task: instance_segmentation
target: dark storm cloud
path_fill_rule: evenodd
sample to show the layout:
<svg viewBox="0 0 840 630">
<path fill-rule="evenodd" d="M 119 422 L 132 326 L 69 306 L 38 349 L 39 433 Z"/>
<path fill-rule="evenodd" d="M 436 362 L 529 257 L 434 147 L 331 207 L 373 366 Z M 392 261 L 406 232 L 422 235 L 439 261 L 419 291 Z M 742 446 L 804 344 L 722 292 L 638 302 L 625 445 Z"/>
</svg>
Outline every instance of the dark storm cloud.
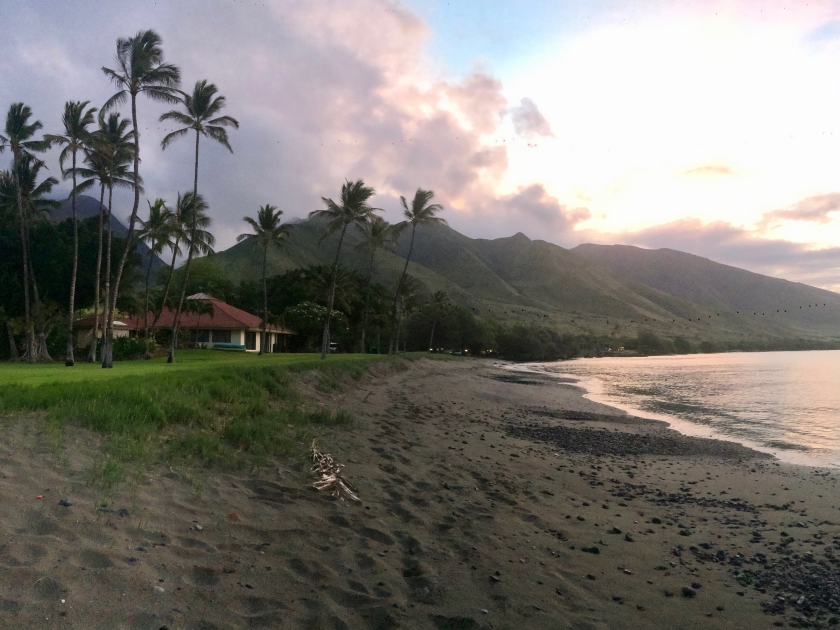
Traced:
<svg viewBox="0 0 840 630">
<path fill-rule="evenodd" d="M 511 108 L 511 117 L 515 132 L 519 135 L 530 137 L 536 136 L 547 137 L 551 137 L 554 135 L 548 122 L 531 99 L 522 97 L 520 105 Z"/>
</svg>

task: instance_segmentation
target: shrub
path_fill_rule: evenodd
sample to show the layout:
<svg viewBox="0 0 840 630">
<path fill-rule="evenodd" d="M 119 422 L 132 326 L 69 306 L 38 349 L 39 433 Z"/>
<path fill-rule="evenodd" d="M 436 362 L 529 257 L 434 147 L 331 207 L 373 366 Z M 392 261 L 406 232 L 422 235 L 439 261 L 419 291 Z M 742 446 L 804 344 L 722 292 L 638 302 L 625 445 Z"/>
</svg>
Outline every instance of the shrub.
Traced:
<svg viewBox="0 0 840 630">
<path fill-rule="evenodd" d="M 118 337 L 113 340 L 113 356 L 115 360 L 126 360 L 142 358 L 145 352 L 145 339 L 138 337 Z M 153 349 L 154 343 L 150 341 L 150 348 Z"/>
</svg>

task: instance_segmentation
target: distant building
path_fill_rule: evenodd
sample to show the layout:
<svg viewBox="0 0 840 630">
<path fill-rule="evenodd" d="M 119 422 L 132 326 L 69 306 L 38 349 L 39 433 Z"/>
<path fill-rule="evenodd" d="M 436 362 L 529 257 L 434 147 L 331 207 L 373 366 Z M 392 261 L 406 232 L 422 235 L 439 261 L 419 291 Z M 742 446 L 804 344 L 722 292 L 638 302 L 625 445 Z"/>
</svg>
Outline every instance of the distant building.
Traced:
<svg viewBox="0 0 840 630">
<path fill-rule="evenodd" d="M 180 330 L 198 347 L 214 347 L 237 348 L 255 352 L 260 350 L 262 326 L 262 319 L 204 293 L 188 296 L 188 300 L 200 302 L 207 306 L 207 312 L 199 314 L 194 312 L 182 312 L 180 320 Z M 114 337 L 142 336 L 145 329 L 145 322 L 142 316 L 128 316 L 114 321 Z M 288 329 L 270 324 L 266 326 L 267 346 L 266 352 L 280 352 L 285 348 L 284 337 L 295 333 Z M 80 347 L 90 346 L 94 325 L 93 315 L 76 321 L 74 327 L 77 332 L 76 344 Z M 157 329 L 172 329 L 176 311 L 165 307 L 156 325 Z M 150 312 L 147 315 L 149 326 L 154 321 L 154 313 Z M 100 338 L 102 324 L 100 320 Z"/>
</svg>

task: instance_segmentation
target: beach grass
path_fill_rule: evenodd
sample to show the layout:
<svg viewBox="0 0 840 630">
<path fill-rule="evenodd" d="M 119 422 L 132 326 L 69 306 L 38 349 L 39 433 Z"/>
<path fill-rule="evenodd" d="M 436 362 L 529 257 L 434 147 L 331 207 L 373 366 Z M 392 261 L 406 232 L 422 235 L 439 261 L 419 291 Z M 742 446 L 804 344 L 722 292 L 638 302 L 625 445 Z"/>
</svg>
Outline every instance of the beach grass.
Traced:
<svg viewBox="0 0 840 630">
<path fill-rule="evenodd" d="M 70 424 L 104 435 L 103 450 L 109 462 L 102 472 L 106 480 L 119 479 L 123 466 L 159 460 L 221 466 L 259 465 L 274 456 L 300 456 L 307 451 L 303 446 L 322 428 L 352 424 L 352 418 L 342 410 L 328 410 L 304 399 L 293 385 L 294 374 L 309 371 L 315 372 L 314 384 L 319 391 L 332 391 L 361 379 L 373 364 L 388 363 L 398 370 L 406 358 L 372 355 L 333 355 L 322 362 L 316 354 L 286 354 L 262 355 L 195 350 L 179 352 L 177 363 L 167 364 L 164 359 L 120 362 L 108 371 L 97 365 L 79 364 L 72 368 L 56 365 L 0 364 L 0 416 L 9 419 L 34 416 L 44 418 L 54 435 Z"/>
</svg>

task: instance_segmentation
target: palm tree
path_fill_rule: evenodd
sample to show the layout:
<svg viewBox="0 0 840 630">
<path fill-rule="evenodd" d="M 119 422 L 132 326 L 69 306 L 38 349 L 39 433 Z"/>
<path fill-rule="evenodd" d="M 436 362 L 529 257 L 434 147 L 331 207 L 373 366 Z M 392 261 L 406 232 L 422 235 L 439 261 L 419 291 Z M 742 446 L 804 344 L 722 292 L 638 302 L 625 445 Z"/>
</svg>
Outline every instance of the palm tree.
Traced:
<svg viewBox="0 0 840 630">
<path fill-rule="evenodd" d="M 449 301 L 447 294 L 443 291 L 436 291 L 432 296 L 429 305 L 433 317 L 429 345 L 430 352 L 434 347 L 433 343 L 436 324 L 438 318 L 440 314 L 445 308 Z"/>
<path fill-rule="evenodd" d="M 330 295 L 327 307 L 327 315 L 323 335 L 321 351 L 321 360 L 325 359 L 329 348 L 330 331 L 329 327 L 334 303 L 335 283 L 341 249 L 347 228 L 351 224 L 362 225 L 367 221 L 374 211 L 379 211 L 380 209 L 369 206 L 368 201 L 375 193 L 374 188 L 365 186 L 361 179 L 354 182 L 345 181 L 341 190 L 340 205 L 329 198 L 321 197 L 327 208 L 309 213 L 310 218 L 327 219 L 326 231 L 321 240 L 341 229 L 341 232 L 332 269 L 332 279 Z"/>
<path fill-rule="evenodd" d="M 263 283 L 263 315 L 260 354 L 264 352 L 267 343 L 266 334 L 266 325 L 268 318 L 266 270 L 267 264 L 267 252 L 270 245 L 281 247 L 288 238 L 293 227 L 289 224 L 281 224 L 282 211 L 268 204 L 259 208 L 256 220 L 247 216 L 243 220 L 252 227 L 253 233 L 240 234 L 237 238 L 237 242 L 250 238 L 254 238 L 257 244 L 264 248 L 262 269 Z"/>
<path fill-rule="evenodd" d="M 406 276 L 400 286 L 398 297 L 398 314 L 395 322 L 395 326 L 397 331 L 396 338 L 395 351 L 399 353 L 399 344 L 400 332 L 404 322 L 409 314 L 418 307 L 420 285 L 419 281 L 415 278 L 411 276 Z M 404 345 L 408 340 L 404 338 Z"/>
<path fill-rule="evenodd" d="M 184 105 L 186 113 L 174 110 L 163 114 L 160 118 L 161 122 L 171 120 L 185 126 L 166 135 L 160 144 L 164 151 L 173 141 L 195 130 L 195 149 L 193 198 L 198 198 L 199 141 L 202 134 L 220 143 L 232 153 L 225 127 L 239 128 L 239 122 L 229 116 L 216 116 L 225 106 L 225 96 L 215 96 L 218 90 L 214 84 L 208 84 L 206 80 L 196 82 L 192 94 L 182 93 L 178 101 Z M 185 265 L 184 282 L 187 280 L 191 263 L 195 252 L 190 248 Z M 176 313 L 176 321 L 179 317 L 183 306 L 185 286 L 184 284 Z M 172 345 L 168 362 L 174 361 L 174 345 Z M 194 226 L 190 225 L 189 230 L 193 232 Z"/>
<path fill-rule="evenodd" d="M 405 196 L 400 197 L 404 210 L 405 221 L 398 225 L 402 227 L 412 226 L 411 239 L 404 269 L 398 282 L 393 301 L 391 322 L 392 328 L 389 346 L 389 355 L 392 351 L 395 331 L 394 327 L 397 316 L 397 302 L 402 284 L 405 280 L 414 242 L 417 225 L 447 225 L 446 220 L 435 216 L 435 213 L 444 209 L 440 204 L 428 204 L 434 196 L 434 191 L 429 191 L 418 188 L 409 209 Z"/>
<path fill-rule="evenodd" d="M 25 360 L 33 363 L 35 359 L 34 340 L 34 332 L 30 309 L 29 286 L 30 282 L 29 273 L 30 266 L 28 244 L 26 237 L 26 229 L 25 212 L 18 177 L 18 163 L 27 156 L 35 159 L 33 153 L 42 153 L 48 149 L 50 142 L 43 140 L 36 140 L 32 138 L 43 126 L 39 120 L 29 124 L 29 120 L 32 115 L 31 109 L 23 103 L 13 103 L 8 110 L 4 129 L 5 135 L 0 135 L 0 154 L 9 146 L 13 157 L 13 164 L 11 170 L 16 192 L 22 244 L 25 312 L 26 348 Z"/>
<path fill-rule="evenodd" d="M 108 323 L 111 301 L 111 246 L 112 242 L 111 215 L 114 188 L 134 188 L 134 179 L 127 166 L 133 161 L 135 148 L 131 136 L 133 132 L 128 129 L 129 121 L 121 118 L 119 113 L 110 113 L 106 119 L 101 114 L 98 119 L 99 128 L 91 135 L 90 146 L 85 149 L 85 161 L 87 167 L 78 168 L 78 174 L 85 179 L 77 185 L 77 192 L 81 192 L 91 187 L 98 181 L 101 189 L 100 208 L 99 242 L 96 271 L 94 309 L 94 328 L 89 358 L 91 362 L 96 361 L 97 340 L 99 323 L 98 314 L 103 248 L 103 229 L 107 226 L 105 289 L 105 306 L 103 317 L 106 328 Z M 110 347 L 104 333 L 103 360 L 107 360 Z M 109 190 L 108 205 L 104 206 L 104 191 Z"/>
<path fill-rule="evenodd" d="M 90 138 L 90 133 L 86 128 L 93 123 L 96 108 L 86 109 L 90 101 L 78 102 L 66 101 L 62 119 L 65 135 L 45 135 L 45 140 L 64 146 L 59 158 L 59 163 L 64 179 L 72 178 L 71 203 L 74 244 L 74 251 L 71 278 L 69 306 L 67 344 L 65 366 L 74 366 L 73 327 L 74 323 L 75 289 L 77 280 L 78 258 L 78 222 L 76 212 L 77 157 L 78 151 L 86 147 Z M 68 158 L 71 158 L 71 167 L 68 171 L 64 166 Z"/>
<path fill-rule="evenodd" d="M 51 194 L 53 187 L 58 184 L 58 180 L 50 176 L 38 182 L 41 169 L 46 167 L 43 162 L 29 155 L 25 155 L 14 166 L 14 172 L 4 172 L 0 178 L 0 205 L 4 206 L 6 214 L 12 215 L 18 206 L 18 198 L 23 202 L 23 243 L 27 250 L 31 247 L 30 226 L 34 221 L 43 220 L 50 211 L 60 206 L 59 202 L 45 197 Z M 38 331 L 33 337 L 33 360 L 51 361 L 47 347 L 45 331 L 48 317 L 39 293 L 32 257 L 29 254 L 27 269 L 30 282 L 33 290 L 34 304 L 32 311 L 33 329 Z M 23 359 L 29 360 L 26 354 Z"/>
<path fill-rule="evenodd" d="M 370 253 L 367 277 L 367 287 L 360 348 L 361 353 L 365 353 L 365 342 L 369 316 L 371 293 L 371 285 L 377 251 L 395 244 L 399 234 L 399 230 L 377 215 L 371 215 L 369 220 L 360 226 L 363 237 L 363 241 L 357 245 L 357 249 L 367 249 Z"/>
<path fill-rule="evenodd" d="M 154 30 L 138 31 L 135 37 L 117 39 L 116 60 L 119 67 L 117 71 L 103 67 L 102 71 L 119 89 L 102 107 L 102 113 L 130 99 L 134 142 L 133 164 L 134 200 L 125 246 L 117 270 L 106 330 L 103 368 L 112 368 L 111 343 L 113 332 L 113 318 L 121 277 L 132 246 L 140 199 L 139 172 L 140 152 L 137 113 L 137 96 L 143 94 L 154 101 L 174 103 L 179 101 L 177 88 L 180 82 L 180 71 L 176 66 L 163 62 L 162 40 Z"/>
<path fill-rule="evenodd" d="M 167 208 L 166 203 L 163 199 L 157 198 L 153 204 L 147 200 L 149 207 L 149 218 L 145 221 L 141 221 L 142 229 L 138 236 L 141 241 L 146 242 L 149 247 L 149 263 L 146 271 L 145 284 L 145 297 L 143 313 L 144 321 L 145 355 L 146 360 L 150 358 L 150 344 L 148 315 L 149 307 L 149 282 L 152 265 L 155 256 L 161 255 L 164 249 L 170 246 L 174 246 L 173 238 L 174 234 L 174 228 L 173 213 Z"/>
<path fill-rule="evenodd" d="M 172 252 L 172 258 L 163 294 L 160 305 L 160 309 L 156 313 L 151 326 L 151 334 L 154 335 L 157 323 L 163 311 L 167 306 L 170 288 L 174 274 L 177 257 L 182 254 L 180 244 L 188 237 L 187 227 L 184 221 L 188 213 L 186 207 L 187 199 L 179 193 L 177 199 L 175 211 L 172 214 L 171 237 L 171 241 L 169 246 Z M 206 217 L 206 225 L 199 226 L 202 228 L 209 227 L 210 220 Z"/>
<path fill-rule="evenodd" d="M 195 254 L 204 255 L 212 254 L 216 240 L 210 232 L 199 228 L 199 226 L 209 227 L 211 220 L 206 213 L 208 206 L 203 197 L 189 192 L 184 194 L 181 200 L 181 219 L 184 225 L 189 227 L 187 233 L 182 237 L 187 247 L 188 255 L 187 263 Z M 174 362 L 175 351 L 177 343 L 180 317 L 182 310 L 189 278 L 190 266 L 185 263 L 180 297 L 174 320 L 167 363 Z"/>
</svg>

